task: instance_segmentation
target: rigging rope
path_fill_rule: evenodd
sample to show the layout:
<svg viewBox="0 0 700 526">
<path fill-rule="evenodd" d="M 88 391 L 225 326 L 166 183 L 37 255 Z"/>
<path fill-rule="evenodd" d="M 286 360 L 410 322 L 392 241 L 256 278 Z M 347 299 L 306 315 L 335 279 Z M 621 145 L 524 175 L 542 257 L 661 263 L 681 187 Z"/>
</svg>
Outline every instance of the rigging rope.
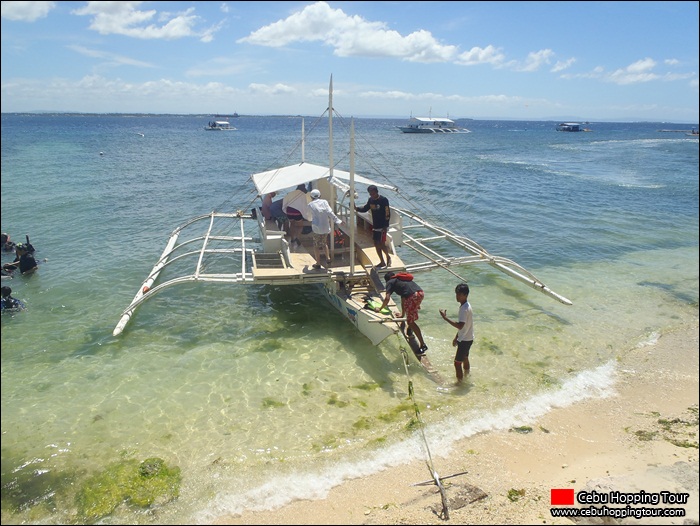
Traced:
<svg viewBox="0 0 700 526">
<path fill-rule="evenodd" d="M 445 196 L 442 194 L 431 192 L 422 192 L 414 198 L 402 191 L 400 187 L 385 174 L 383 169 L 379 168 L 374 159 L 380 159 L 382 164 L 389 167 L 398 181 L 406 184 L 407 180 L 405 174 L 389 159 L 372 144 L 367 138 L 356 131 L 355 135 L 356 139 L 355 155 L 370 167 L 372 172 L 364 174 L 373 179 L 381 180 L 395 189 L 395 194 L 408 204 L 410 209 L 419 212 L 422 217 L 438 219 L 436 215 L 444 208 L 443 204 L 434 202 L 434 198 Z M 346 132 L 349 128 L 345 118 L 333 109 L 342 127 Z M 363 151 L 362 145 L 366 146 L 368 154 Z"/>
</svg>

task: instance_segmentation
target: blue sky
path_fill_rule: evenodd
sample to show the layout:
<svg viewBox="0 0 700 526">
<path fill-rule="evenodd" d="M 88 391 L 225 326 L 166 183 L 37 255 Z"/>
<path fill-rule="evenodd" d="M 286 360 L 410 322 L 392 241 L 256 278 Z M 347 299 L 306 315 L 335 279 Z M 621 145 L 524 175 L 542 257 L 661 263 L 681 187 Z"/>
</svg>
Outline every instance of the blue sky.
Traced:
<svg viewBox="0 0 700 526">
<path fill-rule="evenodd" d="M 326 109 L 329 78 L 334 78 L 334 106 L 341 115 L 363 117 L 449 116 L 453 118 L 654 121 L 698 123 L 698 2 L 363 2 L 107 2 L 39 2 L 2 1 L 1 112 L 54 111 L 139 113 L 297 115 L 320 115 Z"/>
</svg>

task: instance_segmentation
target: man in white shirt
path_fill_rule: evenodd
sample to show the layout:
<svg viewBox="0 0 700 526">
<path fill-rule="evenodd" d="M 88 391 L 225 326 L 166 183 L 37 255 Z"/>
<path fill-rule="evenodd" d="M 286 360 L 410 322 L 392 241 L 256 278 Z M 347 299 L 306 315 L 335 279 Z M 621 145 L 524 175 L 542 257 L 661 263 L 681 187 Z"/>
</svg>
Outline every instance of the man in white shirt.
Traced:
<svg viewBox="0 0 700 526">
<path fill-rule="evenodd" d="M 310 191 L 311 201 L 307 206 L 311 210 L 312 220 L 312 227 L 314 250 L 314 255 L 317 263 L 313 265 L 314 269 L 321 269 L 320 253 L 322 248 L 325 255 L 327 266 L 330 266 L 330 255 L 328 247 L 328 235 L 335 229 L 331 227 L 331 221 L 336 225 L 342 224 L 342 220 L 338 218 L 326 200 L 321 198 L 321 192 L 317 189 Z"/>
<path fill-rule="evenodd" d="M 457 322 L 450 320 L 446 315 L 446 310 L 442 309 L 439 311 L 443 319 L 459 330 L 453 340 L 453 344 L 457 349 L 454 360 L 454 365 L 458 383 L 461 383 L 466 375 L 470 373 L 469 353 L 474 339 L 473 316 L 471 306 L 467 300 L 470 291 L 469 286 L 465 283 L 460 283 L 455 289 L 456 300 L 460 303 L 459 313 Z"/>
<path fill-rule="evenodd" d="M 296 189 L 290 192 L 283 198 L 282 209 L 289 221 L 289 227 L 290 243 L 297 246 L 301 245 L 299 238 L 303 229 L 303 220 L 311 220 L 311 215 L 308 206 L 310 199 L 306 192 L 306 188 L 304 184 L 299 184 Z"/>
</svg>

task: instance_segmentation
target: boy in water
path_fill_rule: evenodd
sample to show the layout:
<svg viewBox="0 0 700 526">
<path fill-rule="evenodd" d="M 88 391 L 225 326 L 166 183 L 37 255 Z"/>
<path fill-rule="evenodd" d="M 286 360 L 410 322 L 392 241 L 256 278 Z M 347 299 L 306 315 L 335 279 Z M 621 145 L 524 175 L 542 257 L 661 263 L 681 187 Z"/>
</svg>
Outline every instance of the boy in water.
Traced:
<svg viewBox="0 0 700 526">
<path fill-rule="evenodd" d="M 473 315 L 471 307 L 468 301 L 468 296 L 470 291 L 469 286 L 465 283 L 460 283 L 455 289 L 456 300 L 460 303 L 458 318 L 457 322 L 451 320 L 447 317 L 445 309 L 440 309 L 439 312 L 443 319 L 458 330 L 453 340 L 452 344 L 457 348 L 454 360 L 454 364 L 457 378 L 457 383 L 461 383 L 466 375 L 470 373 L 469 353 L 474 340 Z"/>
</svg>

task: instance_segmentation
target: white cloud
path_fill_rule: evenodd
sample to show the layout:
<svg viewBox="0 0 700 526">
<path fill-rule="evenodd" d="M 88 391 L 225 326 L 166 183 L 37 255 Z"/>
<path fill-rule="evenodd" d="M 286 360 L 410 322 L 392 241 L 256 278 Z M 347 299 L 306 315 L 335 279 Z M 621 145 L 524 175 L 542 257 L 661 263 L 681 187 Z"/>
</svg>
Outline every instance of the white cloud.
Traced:
<svg viewBox="0 0 700 526">
<path fill-rule="evenodd" d="M 219 82 L 199 84 L 162 79 L 138 83 L 129 82 L 119 78 L 108 78 L 98 75 L 89 75 L 77 80 L 58 78 L 36 80 L 20 79 L 2 83 L 2 95 L 3 105 L 8 98 L 19 102 L 23 106 L 38 109 L 57 111 L 106 112 L 135 112 L 154 113 L 179 111 L 173 108 L 189 109 L 185 112 L 214 112 L 219 107 L 230 105 L 230 101 L 239 99 L 243 92 Z M 199 101 L 196 108 L 192 107 L 192 101 Z M 105 108 L 105 101 L 111 101 Z"/>
<path fill-rule="evenodd" d="M 674 81 L 690 79 L 696 76 L 696 73 L 692 72 L 693 73 L 667 73 L 660 77 L 661 80 L 666 81 Z"/>
<path fill-rule="evenodd" d="M 115 54 L 96 50 L 77 45 L 69 45 L 68 48 L 82 55 L 105 60 L 110 65 L 125 65 L 150 68 L 156 67 L 154 65 L 146 62 Z"/>
<path fill-rule="evenodd" d="M 46 17 L 51 10 L 55 7 L 56 2 L 50 1 L 3 1 L 0 6 L 0 16 L 6 19 L 16 21 L 33 22 L 40 18 Z"/>
<path fill-rule="evenodd" d="M 369 22 L 358 16 L 349 16 L 339 9 L 333 9 L 325 2 L 317 2 L 286 18 L 261 28 L 237 42 L 272 47 L 280 47 L 296 42 L 320 41 L 334 48 L 334 53 L 338 56 L 391 57 L 414 62 L 442 62 L 452 60 L 458 51 L 456 46 L 440 44 L 429 31 L 419 30 L 404 37 L 396 31 L 387 29 L 385 24 L 380 22 Z"/>
<path fill-rule="evenodd" d="M 401 91 L 367 91 L 359 94 L 360 98 L 396 101 L 418 101 L 441 102 L 445 101 L 461 105 L 472 105 L 480 107 L 485 107 L 487 106 L 496 108 L 511 107 L 509 108 L 521 107 L 525 105 L 542 106 L 552 106 L 552 103 L 543 99 L 525 99 L 518 96 L 498 95 L 500 94 L 476 96 L 450 95 L 430 92 L 416 93 L 412 93 Z"/>
<path fill-rule="evenodd" d="M 652 59 L 647 57 L 636 62 L 624 68 L 619 69 L 610 74 L 606 78 L 607 81 L 622 85 L 646 82 L 658 79 L 660 76 L 650 71 L 656 66 L 656 62 Z"/>
<path fill-rule="evenodd" d="M 260 84 L 256 83 L 251 83 L 248 87 L 249 91 L 256 94 L 273 95 L 294 93 L 297 91 L 293 87 L 280 83 L 273 85 Z"/>
<path fill-rule="evenodd" d="M 487 64 L 500 68 L 507 67 L 515 71 L 526 72 L 536 71 L 553 60 L 555 54 L 550 48 L 529 53 L 524 62 L 512 61 L 506 62 L 505 56 L 499 48 L 489 44 L 484 48 L 476 46 L 459 54 L 459 46 L 442 44 L 428 30 L 417 30 L 405 36 L 394 30 L 388 29 L 385 23 L 368 21 L 359 16 L 349 16 L 340 9 L 333 9 L 323 0 L 307 6 L 285 18 L 260 28 L 236 42 L 271 47 L 281 47 L 298 42 L 320 42 L 333 48 L 335 56 L 348 57 L 352 56 L 394 58 L 409 62 L 434 63 L 452 62 L 467 66 Z M 576 59 L 570 59 L 556 64 L 553 71 L 560 71 L 570 66 Z"/>
<path fill-rule="evenodd" d="M 596 79 L 607 82 L 623 85 L 627 85 L 650 82 L 651 81 L 661 81 L 670 82 L 690 79 L 697 76 L 696 72 L 684 73 L 670 73 L 660 74 L 653 71 L 658 65 L 656 61 L 648 57 L 635 62 L 623 68 L 620 68 L 610 73 L 606 72 L 603 67 L 599 66 L 587 73 L 571 74 L 562 74 L 560 77 L 567 80 L 578 79 Z M 670 66 L 675 66 L 678 62 L 674 60 L 667 60 L 663 62 Z"/>
<path fill-rule="evenodd" d="M 530 72 L 537 71 L 545 64 L 549 64 L 555 53 L 550 49 L 545 49 L 535 52 L 530 52 L 527 57 L 524 63 L 516 65 L 514 69 L 517 71 Z"/>
<path fill-rule="evenodd" d="M 575 58 L 571 58 L 565 61 L 557 61 L 550 71 L 554 73 L 567 69 L 573 65 L 576 61 L 576 59 Z"/>
<path fill-rule="evenodd" d="M 104 35 L 115 34 L 142 39 L 162 39 L 169 40 L 187 37 L 199 37 L 204 43 L 213 40 L 213 34 L 219 29 L 220 25 L 198 31 L 194 28 L 201 18 L 194 14 L 194 8 L 189 8 L 185 11 L 177 14 L 163 13 L 159 15 L 156 10 L 143 11 L 136 9 L 144 2 L 138 1 L 89 1 L 85 7 L 74 10 L 73 14 L 93 17 L 89 28 Z M 157 16 L 159 25 L 149 23 Z"/>
<path fill-rule="evenodd" d="M 421 93 L 417 94 L 394 90 L 390 91 L 386 91 L 382 92 L 378 91 L 368 91 L 360 93 L 359 96 L 363 98 L 369 98 L 391 100 L 423 100 L 428 99 L 445 98 L 441 95 L 430 93 Z"/>
<path fill-rule="evenodd" d="M 505 57 L 500 51 L 500 50 L 489 44 L 486 48 L 474 47 L 470 50 L 460 54 L 455 61 L 457 64 L 470 66 L 471 65 L 477 65 L 487 63 L 498 65 L 504 61 Z"/>
</svg>

